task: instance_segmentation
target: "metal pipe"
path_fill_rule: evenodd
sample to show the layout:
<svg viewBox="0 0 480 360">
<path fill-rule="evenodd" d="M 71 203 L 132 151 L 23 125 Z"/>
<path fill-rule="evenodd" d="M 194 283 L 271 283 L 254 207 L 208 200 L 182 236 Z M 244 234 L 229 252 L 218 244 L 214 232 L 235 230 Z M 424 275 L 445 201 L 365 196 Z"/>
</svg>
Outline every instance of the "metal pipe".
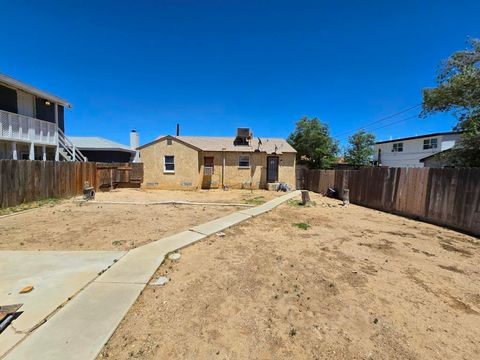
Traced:
<svg viewBox="0 0 480 360">
<path fill-rule="evenodd" d="M 225 149 L 222 149 L 222 189 L 226 188 L 225 187 L 224 177 L 225 171 Z"/>
</svg>

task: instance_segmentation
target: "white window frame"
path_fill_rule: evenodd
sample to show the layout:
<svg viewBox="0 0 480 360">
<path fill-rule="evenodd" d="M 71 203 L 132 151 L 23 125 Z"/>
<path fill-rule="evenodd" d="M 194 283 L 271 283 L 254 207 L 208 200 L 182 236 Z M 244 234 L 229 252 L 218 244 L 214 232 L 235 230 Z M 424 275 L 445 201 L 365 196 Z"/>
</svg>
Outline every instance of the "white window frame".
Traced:
<svg viewBox="0 0 480 360">
<path fill-rule="evenodd" d="M 239 155 L 238 162 L 238 168 L 246 169 L 250 168 L 251 164 L 251 160 L 250 155 Z M 248 159 L 248 166 L 246 165 L 241 165 L 241 162 L 245 162 L 245 159 Z M 243 157 L 243 161 L 242 159 Z"/>
<path fill-rule="evenodd" d="M 392 146 L 392 150 L 390 151 L 395 152 L 403 152 L 403 147 L 404 143 L 402 142 L 396 142 L 398 143 L 393 143 Z"/>
<path fill-rule="evenodd" d="M 424 139 L 423 144 L 423 150 L 436 149 L 438 146 L 438 138 L 431 138 L 429 139 Z M 433 147 L 432 142 L 433 140 L 435 143 L 435 145 Z"/>
<path fill-rule="evenodd" d="M 175 156 L 173 155 L 164 155 L 164 161 L 163 168 L 164 166 L 163 172 L 166 173 L 172 174 L 175 173 Z M 169 165 L 172 165 L 173 163 L 173 170 L 167 170 L 167 164 Z M 167 157 L 172 158 L 173 158 L 173 162 L 167 162 Z"/>
</svg>

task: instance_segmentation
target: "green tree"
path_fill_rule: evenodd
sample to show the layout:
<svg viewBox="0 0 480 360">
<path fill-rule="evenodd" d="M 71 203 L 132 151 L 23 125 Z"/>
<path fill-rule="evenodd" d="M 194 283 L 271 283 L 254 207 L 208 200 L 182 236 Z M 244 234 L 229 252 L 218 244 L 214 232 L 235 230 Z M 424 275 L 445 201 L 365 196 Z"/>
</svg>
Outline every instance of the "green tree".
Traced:
<svg viewBox="0 0 480 360">
<path fill-rule="evenodd" d="M 348 141 L 349 143 L 347 148 L 345 152 L 345 159 L 347 163 L 354 166 L 358 168 L 361 167 L 369 166 L 373 156 L 375 149 L 374 151 L 375 138 L 374 134 L 368 133 L 363 130 L 361 130 L 350 136 Z"/>
<path fill-rule="evenodd" d="M 336 161 L 336 156 L 339 150 L 338 142 L 329 135 L 328 125 L 324 124 L 317 118 L 312 118 L 304 117 L 297 122 L 294 132 L 290 134 L 287 140 L 297 151 L 297 158 L 299 163 L 307 164 L 310 169 L 326 169 L 331 168 L 332 164 Z"/>
<path fill-rule="evenodd" d="M 471 49 L 464 50 L 453 53 L 441 66 L 437 79 L 437 87 L 423 90 L 423 108 L 422 115 L 426 115 L 437 112 L 449 112 L 454 114 L 458 121 L 455 130 L 462 131 L 461 141 L 449 153 L 449 158 L 457 165 L 461 166 L 480 167 L 480 39 L 470 39 Z"/>
</svg>

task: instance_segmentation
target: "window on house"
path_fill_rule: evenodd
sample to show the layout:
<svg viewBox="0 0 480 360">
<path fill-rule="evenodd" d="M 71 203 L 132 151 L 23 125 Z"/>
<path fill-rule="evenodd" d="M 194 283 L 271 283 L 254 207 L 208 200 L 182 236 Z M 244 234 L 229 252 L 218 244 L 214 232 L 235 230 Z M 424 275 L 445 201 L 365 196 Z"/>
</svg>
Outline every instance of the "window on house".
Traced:
<svg viewBox="0 0 480 360">
<path fill-rule="evenodd" d="M 392 147 L 392 152 L 403 152 L 403 143 L 401 142 L 399 143 L 394 143 Z"/>
<path fill-rule="evenodd" d="M 250 156 L 248 155 L 240 155 L 239 157 L 239 161 L 238 166 L 244 168 L 250 167 Z"/>
<path fill-rule="evenodd" d="M 433 138 L 431 139 L 425 139 L 423 142 L 423 148 L 424 150 L 429 149 L 436 149 L 437 147 L 438 141 L 437 143 L 437 138 Z"/>
<path fill-rule="evenodd" d="M 167 145 L 172 145 L 172 139 L 167 139 Z"/>
<path fill-rule="evenodd" d="M 165 157 L 164 155 L 164 172 L 168 172 L 172 173 L 175 172 L 175 165 L 174 156 L 170 156 L 166 155 Z"/>
</svg>

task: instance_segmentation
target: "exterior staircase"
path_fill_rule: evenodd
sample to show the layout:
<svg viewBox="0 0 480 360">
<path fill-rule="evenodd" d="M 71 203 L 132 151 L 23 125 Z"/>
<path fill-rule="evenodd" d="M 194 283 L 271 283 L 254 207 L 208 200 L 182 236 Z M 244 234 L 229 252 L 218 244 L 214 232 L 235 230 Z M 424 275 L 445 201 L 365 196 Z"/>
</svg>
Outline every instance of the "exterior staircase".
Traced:
<svg viewBox="0 0 480 360">
<path fill-rule="evenodd" d="M 85 162 L 89 160 L 83 155 L 60 129 L 58 129 L 58 159 L 59 161 L 61 156 L 61 158 L 66 161 L 76 161 Z"/>
</svg>

